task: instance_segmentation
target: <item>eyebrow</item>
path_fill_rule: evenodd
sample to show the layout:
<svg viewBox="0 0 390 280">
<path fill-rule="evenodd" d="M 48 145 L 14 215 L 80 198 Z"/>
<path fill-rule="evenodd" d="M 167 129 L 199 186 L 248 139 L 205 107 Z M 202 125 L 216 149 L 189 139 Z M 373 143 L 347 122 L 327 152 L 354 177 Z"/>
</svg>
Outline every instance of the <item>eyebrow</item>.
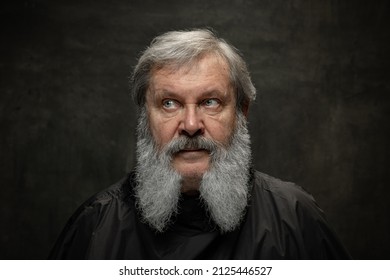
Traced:
<svg viewBox="0 0 390 280">
<path fill-rule="evenodd" d="M 178 99 L 183 97 L 180 94 L 173 91 L 163 89 L 161 90 L 150 90 L 151 93 L 154 93 L 154 97 L 157 98 L 162 98 L 164 97 Z M 216 96 L 218 97 L 222 97 L 226 98 L 228 95 L 228 91 L 222 92 L 221 91 L 216 89 L 211 89 L 213 90 L 206 91 L 199 94 L 199 97 L 204 98 Z"/>
</svg>

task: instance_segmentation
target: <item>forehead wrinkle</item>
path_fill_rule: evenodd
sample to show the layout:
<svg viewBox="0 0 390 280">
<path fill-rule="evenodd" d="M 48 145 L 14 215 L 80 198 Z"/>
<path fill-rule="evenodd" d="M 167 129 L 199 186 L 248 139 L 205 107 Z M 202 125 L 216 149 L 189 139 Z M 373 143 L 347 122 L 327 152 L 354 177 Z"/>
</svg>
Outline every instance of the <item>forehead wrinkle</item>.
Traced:
<svg viewBox="0 0 390 280">
<path fill-rule="evenodd" d="M 172 98 L 176 99 L 180 97 L 180 94 L 177 93 L 173 91 L 162 89 L 160 90 L 158 89 L 150 93 L 153 93 L 154 98 L 159 99 L 168 98 Z"/>
<path fill-rule="evenodd" d="M 223 58 L 209 54 L 208 54 L 189 64 L 185 64 L 178 67 L 178 65 L 170 65 L 170 64 L 158 67 L 155 67 L 151 70 L 150 75 L 149 85 L 147 89 L 147 93 L 153 93 L 154 98 L 162 95 L 182 97 L 180 90 L 180 85 L 178 90 L 172 77 L 174 75 L 178 75 L 184 78 L 190 78 L 193 76 L 190 72 L 195 71 L 195 75 L 201 64 L 202 59 L 210 59 L 219 65 L 219 71 L 213 73 L 217 75 L 221 75 L 226 77 L 228 83 L 227 88 L 219 89 L 219 86 L 211 85 L 202 89 L 196 89 L 195 95 L 205 97 L 219 96 L 225 99 L 230 98 L 228 93 L 232 93 L 231 98 L 235 99 L 234 88 L 228 69 L 229 68 L 227 62 Z M 156 88 L 156 76 L 159 76 L 159 83 L 163 83 Z M 194 81 L 198 78 L 194 77 Z"/>
<path fill-rule="evenodd" d="M 218 54 L 210 52 L 211 53 L 204 53 L 197 57 L 191 59 L 185 63 L 181 64 L 180 62 L 176 61 L 168 62 L 164 64 L 155 65 L 149 72 L 150 76 L 150 81 L 152 81 L 154 77 L 157 72 L 161 75 L 166 76 L 178 73 L 182 74 L 184 76 L 188 75 L 190 72 L 194 71 L 196 73 L 200 66 L 202 61 L 206 60 L 214 62 L 219 65 L 221 69 L 220 74 L 224 74 L 228 79 L 230 84 L 232 82 L 229 69 L 230 69 L 228 62 L 225 58 Z"/>
</svg>

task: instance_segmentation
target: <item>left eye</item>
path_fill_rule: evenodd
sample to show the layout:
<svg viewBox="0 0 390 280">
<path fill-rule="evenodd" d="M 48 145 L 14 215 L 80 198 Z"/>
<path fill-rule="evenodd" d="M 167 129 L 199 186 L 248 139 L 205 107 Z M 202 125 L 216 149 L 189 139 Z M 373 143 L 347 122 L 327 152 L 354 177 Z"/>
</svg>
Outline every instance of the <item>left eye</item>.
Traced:
<svg viewBox="0 0 390 280">
<path fill-rule="evenodd" d="M 210 107 L 215 107 L 219 105 L 219 101 L 215 99 L 208 99 L 203 102 L 205 106 Z"/>
</svg>

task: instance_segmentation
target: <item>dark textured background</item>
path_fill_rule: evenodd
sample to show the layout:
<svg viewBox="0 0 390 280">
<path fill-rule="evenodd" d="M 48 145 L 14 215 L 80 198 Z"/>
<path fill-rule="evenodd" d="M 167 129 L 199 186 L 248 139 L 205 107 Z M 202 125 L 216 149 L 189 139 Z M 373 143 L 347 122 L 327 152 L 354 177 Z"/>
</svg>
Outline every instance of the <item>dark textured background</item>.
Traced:
<svg viewBox="0 0 390 280">
<path fill-rule="evenodd" d="M 242 51 L 249 65 L 259 96 L 251 109 L 250 124 L 256 168 L 271 175 L 300 184 L 313 194 L 350 252 L 357 259 L 389 258 L 389 186 L 384 185 L 389 173 L 389 41 L 389 5 L 387 1 L 307 1 L 303 0 L 233 1 L 173 1 L 32 0 L 28 1 L 7 1 L 1 5 L 0 83 L 0 179 L 1 183 L 0 212 L 0 257 L 8 259 L 45 259 L 50 248 L 68 218 L 80 203 L 96 192 L 117 181 L 130 169 L 134 158 L 135 109 L 128 95 L 128 78 L 139 54 L 154 36 L 168 30 L 210 26 Z"/>
</svg>

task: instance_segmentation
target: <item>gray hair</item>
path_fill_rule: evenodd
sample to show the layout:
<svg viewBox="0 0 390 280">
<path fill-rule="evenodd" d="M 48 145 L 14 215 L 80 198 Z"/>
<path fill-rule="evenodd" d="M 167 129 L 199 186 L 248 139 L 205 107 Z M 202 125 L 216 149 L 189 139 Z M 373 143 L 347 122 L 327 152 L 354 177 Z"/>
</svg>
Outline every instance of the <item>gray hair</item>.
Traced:
<svg viewBox="0 0 390 280">
<path fill-rule="evenodd" d="M 190 65 L 206 54 L 213 54 L 220 57 L 226 61 L 229 67 L 230 79 L 236 93 L 237 108 L 240 109 L 255 99 L 256 94 L 256 90 L 251 81 L 250 75 L 245 62 L 241 56 L 238 50 L 224 40 L 218 37 L 211 31 L 207 29 L 196 29 L 189 31 L 171 31 L 154 38 L 149 47 L 144 51 L 135 67 L 131 80 L 132 95 L 137 105 L 142 107 L 145 103 L 145 95 L 148 88 L 152 70 L 159 69 L 166 67 L 175 67 L 179 68 L 186 65 Z"/>
</svg>

